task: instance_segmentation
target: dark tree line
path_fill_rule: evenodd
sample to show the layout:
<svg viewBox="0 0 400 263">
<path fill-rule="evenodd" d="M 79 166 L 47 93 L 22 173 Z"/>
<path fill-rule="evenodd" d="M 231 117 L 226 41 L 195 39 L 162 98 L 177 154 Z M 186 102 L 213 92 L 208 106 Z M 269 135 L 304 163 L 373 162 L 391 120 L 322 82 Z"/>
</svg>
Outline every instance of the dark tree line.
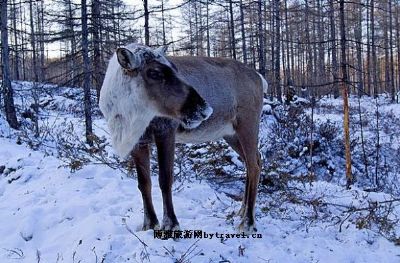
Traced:
<svg viewBox="0 0 400 263">
<path fill-rule="evenodd" d="M 350 93 L 375 96 L 382 93 L 389 93 L 393 101 L 397 101 L 400 82 L 400 26 L 399 22 L 400 2 L 387 0 L 374 1 L 370 0 L 339 1 L 335 0 L 183 0 L 178 4 L 163 0 L 146 1 L 94 0 L 77 2 L 70 0 L 45 2 L 41 0 L 24 1 L 18 0 L 2 0 L 1 12 L 2 84 L 3 109 L 12 127 L 17 127 L 11 84 L 11 80 L 26 80 L 84 87 L 87 92 L 95 88 L 98 96 L 108 59 L 116 47 L 132 42 L 140 42 L 152 46 L 169 44 L 171 54 L 182 55 L 230 57 L 239 60 L 256 69 L 267 78 L 272 88 L 270 96 L 279 100 L 291 89 L 304 96 L 319 96 L 330 94 L 336 97 L 340 96 L 340 87 L 343 82 Z"/>
<path fill-rule="evenodd" d="M 376 1 L 366 0 L 346 1 L 343 8 L 344 24 L 340 23 L 340 3 L 335 0 L 318 0 L 296 1 L 285 0 L 255 1 L 243 1 L 208 1 L 190 1 L 186 7 L 187 32 L 186 47 L 191 54 L 210 54 L 218 56 L 227 56 L 241 60 L 265 73 L 273 88 L 272 94 L 280 99 L 280 94 L 289 87 L 294 87 L 300 95 L 302 91 L 309 95 L 319 96 L 330 93 L 339 97 L 339 84 L 342 80 L 340 48 L 341 42 L 340 31 L 345 24 L 346 68 L 347 77 L 352 91 L 360 94 L 375 95 L 388 92 L 394 101 L 398 100 L 399 82 L 399 18 L 400 2 L 386 0 Z M 205 24 L 203 20 L 195 19 L 200 16 L 204 16 L 206 7 L 209 11 L 206 20 L 213 22 Z M 213 38 L 204 37 L 210 30 Z"/>
<path fill-rule="evenodd" d="M 80 86 L 84 89 L 84 107 L 88 142 L 91 143 L 92 123 L 91 118 L 92 104 L 95 99 L 91 95 L 91 89 L 95 90 L 98 97 L 102 82 L 107 60 L 117 47 L 129 42 L 137 42 L 142 32 L 133 26 L 139 19 L 141 15 L 135 8 L 126 6 L 122 0 L 99 0 L 75 2 L 71 0 L 55 1 L 48 3 L 41 0 L 32 1 L 2 0 L 1 5 L 1 52 L 2 65 L 1 70 L 2 82 L 2 106 L 7 119 L 11 127 L 18 128 L 17 116 L 13 100 L 12 80 L 26 80 L 34 82 L 32 93 L 35 102 L 32 107 L 38 116 L 38 99 L 35 94 L 40 83 L 49 82 L 63 85 Z M 38 118 L 34 118 L 36 135 L 39 135 L 39 129 Z"/>
</svg>

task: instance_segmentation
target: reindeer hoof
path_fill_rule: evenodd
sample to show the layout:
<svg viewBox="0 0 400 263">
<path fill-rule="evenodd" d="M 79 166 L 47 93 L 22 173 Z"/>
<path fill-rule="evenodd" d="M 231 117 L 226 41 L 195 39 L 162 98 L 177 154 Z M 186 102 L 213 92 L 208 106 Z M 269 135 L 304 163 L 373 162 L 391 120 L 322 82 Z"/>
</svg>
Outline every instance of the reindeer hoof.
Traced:
<svg viewBox="0 0 400 263">
<path fill-rule="evenodd" d="M 180 228 L 179 224 L 167 224 L 169 225 L 165 224 L 167 225 L 162 225 L 161 228 L 161 230 L 172 230 L 170 231 L 180 230 Z"/>
<path fill-rule="evenodd" d="M 240 224 L 238 227 L 239 234 L 240 233 L 244 233 L 248 235 L 252 234 L 256 232 L 257 232 L 257 228 L 256 228 L 255 224 L 251 224 L 247 221 L 249 220 L 244 219 Z"/>
<path fill-rule="evenodd" d="M 161 228 L 161 230 L 170 230 L 174 231 L 176 230 L 180 230 L 180 227 L 178 222 L 176 220 L 175 222 L 169 218 L 164 218 L 163 221 Z"/>
<path fill-rule="evenodd" d="M 144 222 L 142 227 L 142 231 L 146 231 L 151 229 L 158 230 L 160 229 L 160 226 L 158 220 L 157 220 L 153 222 Z"/>
</svg>

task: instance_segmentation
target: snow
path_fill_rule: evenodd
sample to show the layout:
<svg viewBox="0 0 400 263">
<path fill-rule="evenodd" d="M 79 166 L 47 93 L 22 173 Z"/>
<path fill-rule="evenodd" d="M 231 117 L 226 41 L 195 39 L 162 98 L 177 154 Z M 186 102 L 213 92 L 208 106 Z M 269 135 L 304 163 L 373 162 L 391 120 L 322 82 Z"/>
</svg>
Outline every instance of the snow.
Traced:
<svg viewBox="0 0 400 263">
<path fill-rule="evenodd" d="M 192 239 L 175 241 L 154 239 L 152 231 L 135 231 L 141 226 L 143 213 L 140 194 L 136 187 L 136 180 L 128 178 L 109 168 L 89 164 L 72 175 L 56 158 L 31 151 L 6 139 L 1 139 L 0 159 L 6 160 L 5 166 L 17 169 L 13 177 L 21 176 L 18 180 L 8 183 L 10 176 L 2 177 L 0 188 L 0 226 L 0 242 L 2 262 L 34 262 L 39 252 L 42 262 L 70 261 L 95 262 L 95 252 L 99 258 L 105 257 L 105 262 L 125 262 L 129 260 L 139 261 L 144 252 L 153 262 L 173 262 L 172 256 L 166 256 L 166 248 L 173 252 L 175 258 L 181 257 L 196 240 Z M 264 236 L 260 239 L 202 239 L 197 242 L 195 252 L 203 251 L 191 261 L 195 262 L 216 261 L 223 259 L 233 262 L 248 262 L 248 260 L 270 260 L 270 262 L 317 262 L 322 259 L 327 262 L 398 262 L 400 254 L 398 248 L 369 231 L 360 231 L 351 226 L 339 234 L 337 227 L 330 227 L 326 224 L 314 226 L 307 229 L 297 222 L 286 222 L 267 216 L 258 219 L 258 230 Z M 174 204 L 182 228 L 195 230 L 200 229 L 207 232 L 234 233 L 238 218 L 234 219 L 234 224 L 227 223 L 225 217 L 239 208 L 241 203 L 233 201 L 225 195 L 217 192 L 205 183 L 186 183 L 181 190 L 174 193 Z M 157 180 L 153 177 L 153 194 L 155 207 L 160 218 L 162 209 L 162 202 Z M 316 188 L 329 189 L 333 187 L 328 184 L 320 187 L 317 183 Z M 136 232 L 137 238 L 128 231 L 124 221 L 129 228 Z M 138 238 L 148 245 L 146 253 Z M 244 248 L 243 257 L 238 256 L 239 247 Z M 21 258 L 11 250 L 24 252 Z"/>
<path fill-rule="evenodd" d="M 352 215 L 339 226 L 336 220 L 346 218 L 344 206 L 367 207 L 369 201 L 380 202 L 393 199 L 392 194 L 367 192 L 357 187 L 348 190 L 333 182 L 318 181 L 301 186 L 300 197 L 310 203 L 317 200 L 335 205 L 315 209 L 310 205 L 287 201 L 290 197 L 281 192 L 267 193 L 265 186 L 260 186 L 256 215 L 258 232 L 263 238 L 227 238 L 163 240 L 155 239 L 152 231 L 139 231 L 143 218 L 142 200 L 135 178 L 104 164 L 90 162 L 73 172 L 54 149 L 45 145 L 56 146 L 49 136 L 47 144 L 33 150 L 27 143 L 17 144 L 20 134 L 8 128 L 2 116 L 0 116 L 0 167 L 4 165 L 4 171 L 0 171 L 0 262 L 202 262 L 400 262 L 400 248 L 373 229 L 357 228 L 357 217 Z M 228 183 L 214 183 L 200 178 L 199 170 L 188 170 L 192 174 L 177 178 L 174 184 L 174 206 L 182 230 L 202 230 L 208 233 L 236 234 L 236 227 L 241 219 L 233 214 L 241 208 L 240 195 L 243 190 L 243 175 L 237 155 L 230 153 L 233 165 L 225 168 L 228 173 L 238 173 L 242 175 Z M 64 117 L 73 124 L 78 135 L 82 136 L 83 123 L 80 118 L 80 113 L 62 105 L 74 105 L 74 99 L 64 101 L 65 93 L 52 93 L 53 103 L 43 109 L 42 116 L 49 115 L 48 120 L 61 135 L 66 127 Z M 156 173 L 152 173 L 153 201 L 160 222 L 162 218 L 162 200 Z M 103 119 L 95 118 L 95 134 L 109 138 Z M 204 157 L 206 148 L 196 148 L 200 157 L 196 161 L 201 164 L 211 161 Z M 400 106 L 387 106 L 388 110 L 398 111 Z M 396 204 L 394 214 L 400 215 L 399 203 Z M 300 188 L 300 184 L 293 183 L 293 189 Z M 400 227 L 396 225 L 396 232 L 400 234 Z M 314 218 L 316 212 L 322 216 Z M 339 102 L 331 100 L 332 104 Z"/>
</svg>

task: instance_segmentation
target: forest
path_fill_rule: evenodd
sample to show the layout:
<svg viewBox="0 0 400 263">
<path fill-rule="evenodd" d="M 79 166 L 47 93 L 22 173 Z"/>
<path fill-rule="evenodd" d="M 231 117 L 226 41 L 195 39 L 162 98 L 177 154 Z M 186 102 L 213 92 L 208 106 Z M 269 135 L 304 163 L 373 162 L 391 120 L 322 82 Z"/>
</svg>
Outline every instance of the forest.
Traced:
<svg viewBox="0 0 400 263">
<path fill-rule="evenodd" d="M 0 262 L 322 262 L 399 262 L 400 237 L 400 1 L 396 0 L 64 0 L 1 0 L 0 137 L 0 230 Z M 158 240 L 154 231 L 140 231 L 143 212 L 134 157 L 122 159 L 112 147 L 108 128 L 98 104 L 109 61 L 118 48 L 137 42 L 152 48 L 167 47 L 167 56 L 212 57 L 233 59 L 258 72 L 268 82 L 268 92 L 264 94 L 258 145 L 262 162 L 255 215 L 259 238 L 228 238 L 240 221 L 236 214 L 245 191 L 246 166 L 243 159 L 224 141 L 196 144 L 176 144 L 173 193 L 175 209 L 180 219 L 182 231 L 200 229 L 204 232 L 229 234 L 220 238 Z M 156 211 L 161 211 L 163 201 L 158 189 L 157 148 L 152 146 L 150 163 Z"/>
</svg>

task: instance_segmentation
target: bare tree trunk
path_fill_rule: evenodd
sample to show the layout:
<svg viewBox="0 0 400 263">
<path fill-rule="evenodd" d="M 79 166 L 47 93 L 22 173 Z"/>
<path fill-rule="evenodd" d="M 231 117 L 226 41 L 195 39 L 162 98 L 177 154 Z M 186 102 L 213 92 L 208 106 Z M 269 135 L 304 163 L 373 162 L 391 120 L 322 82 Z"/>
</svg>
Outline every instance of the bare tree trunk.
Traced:
<svg viewBox="0 0 400 263">
<path fill-rule="evenodd" d="M 359 95 L 358 97 L 358 108 L 360 127 L 361 145 L 362 149 L 365 174 L 366 178 L 369 178 L 368 165 L 368 160 L 365 147 L 364 132 L 364 128 L 361 111 L 361 100 Z"/>
<path fill-rule="evenodd" d="M 102 83 L 100 66 L 102 65 L 100 58 L 101 58 L 100 49 L 100 41 L 99 34 L 101 25 L 100 20 L 100 1 L 98 0 L 92 0 L 92 24 L 93 46 L 93 75 L 94 85 L 96 90 L 97 100 L 98 101 L 100 97 L 100 91 Z"/>
<path fill-rule="evenodd" d="M 14 62 L 14 69 L 15 79 L 18 80 L 20 79 L 19 62 L 18 43 L 18 38 L 17 19 L 17 11 L 16 2 L 17 1 L 13 0 L 13 16 L 11 19 L 13 23 L 14 39 L 14 57 L 15 55 Z"/>
<path fill-rule="evenodd" d="M 84 104 L 86 135 L 86 140 L 89 145 L 93 145 L 92 136 L 92 127 L 91 104 L 91 89 L 90 80 L 91 76 L 90 69 L 90 64 L 88 50 L 88 33 L 87 10 L 87 5 L 86 0 L 81 0 L 81 8 L 82 16 L 81 20 L 82 26 L 82 51 L 84 75 L 83 90 L 84 88 Z"/>
<path fill-rule="evenodd" d="M 265 76 L 266 71 L 265 68 L 265 61 L 264 56 L 265 58 L 264 51 L 264 38 L 262 10 L 262 0 L 258 0 L 258 19 L 259 47 L 258 53 L 259 59 L 259 71 L 262 76 Z"/>
<path fill-rule="evenodd" d="M 313 6 L 310 11 L 312 15 L 311 25 L 312 27 L 312 37 L 310 38 L 311 44 L 310 42 L 311 49 L 313 52 L 313 63 L 312 80 L 312 84 L 319 84 L 321 80 L 320 76 L 318 76 L 319 71 L 320 72 L 318 61 L 318 43 L 317 38 L 318 40 L 317 34 L 322 34 L 322 32 L 316 32 L 317 30 L 317 26 L 318 22 L 316 19 L 316 13 L 315 4 L 316 0 L 312 0 L 311 2 Z M 312 95 L 314 96 L 318 96 L 317 91 L 318 93 L 318 89 L 314 88 L 312 88 Z"/>
<path fill-rule="evenodd" d="M 232 58 L 235 59 L 236 59 L 236 51 L 235 34 L 234 20 L 233 11 L 233 5 L 232 0 L 230 0 L 229 3 L 229 8 L 230 20 L 230 24 L 231 46 L 231 50 Z"/>
<path fill-rule="evenodd" d="M 209 13 L 209 0 L 207 0 L 206 5 L 206 34 L 207 56 L 210 57 L 211 55 L 210 38 L 210 34 Z"/>
<path fill-rule="evenodd" d="M 307 64 L 306 85 L 312 85 L 313 83 L 313 60 L 311 44 L 310 37 L 309 14 L 310 16 L 309 5 L 308 0 L 305 0 L 305 23 L 306 47 L 307 59 L 306 57 Z M 308 95 L 314 96 L 314 89 L 313 87 L 311 93 L 309 90 Z"/>
<path fill-rule="evenodd" d="M 29 3 L 30 18 L 31 36 L 32 58 L 33 70 L 32 68 L 34 75 L 34 84 L 32 88 L 32 96 L 34 101 L 33 105 L 33 109 L 35 113 L 35 115 L 33 119 L 35 131 L 35 136 L 38 137 L 39 135 L 39 125 L 38 121 L 39 107 L 38 102 L 39 104 L 39 99 L 37 93 L 37 85 L 39 80 L 37 68 L 37 58 L 36 43 L 36 39 L 34 25 L 33 4 L 31 0 Z"/>
<path fill-rule="evenodd" d="M 395 102 L 396 92 L 395 85 L 394 70 L 394 66 L 393 47 L 393 31 L 392 6 L 392 1 L 389 0 L 388 2 L 389 22 L 389 36 L 390 56 L 390 76 L 391 80 L 390 84 L 391 92 L 392 102 Z"/>
<path fill-rule="evenodd" d="M 34 24 L 33 16 L 34 18 L 33 11 L 33 1 L 30 1 L 29 4 L 30 18 L 31 36 L 31 40 L 32 56 L 32 60 L 34 77 L 34 81 L 37 82 L 38 82 L 37 62 L 36 41 Z"/>
<path fill-rule="evenodd" d="M 149 17 L 148 4 L 148 0 L 143 0 L 144 12 L 144 17 L 145 23 L 144 21 L 145 38 L 145 45 L 149 46 L 150 45 L 150 41 L 149 24 Z"/>
<path fill-rule="evenodd" d="M 66 4 L 67 4 L 68 11 L 67 20 L 67 25 L 69 33 L 70 42 L 71 46 L 71 53 L 70 57 L 71 71 L 72 75 L 71 78 L 71 82 L 72 86 L 76 86 L 76 58 L 75 60 L 76 54 L 76 41 L 74 27 L 74 18 L 73 20 L 74 14 L 72 9 L 72 5 L 71 0 L 68 0 Z"/>
<path fill-rule="evenodd" d="M 291 70 L 291 66 L 293 67 L 294 65 L 290 63 L 290 44 L 292 44 L 290 40 L 290 36 L 291 32 L 288 31 L 290 31 L 288 19 L 288 11 L 287 0 L 285 0 L 285 26 L 286 32 L 285 36 L 286 40 L 286 58 L 287 56 L 286 74 L 287 78 L 286 79 L 286 85 L 287 85 L 289 89 L 291 84 L 292 86 Z M 293 57 L 293 52 L 292 55 Z"/>
<path fill-rule="evenodd" d="M 355 28 L 356 46 L 357 52 L 357 84 L 358 94 L 361 96 L 363 93 L 363 73 L 362 52 L 362 23 L 362 9 L 361 0 L 359 0 L 357 23 L 356 27 Z"/>
<path fill-rule="evenodd" d="M 367 80 L 367 84 L 366 89 L 367 87 L 367 93 L 371 96 L 372 94 L 371 89 L 371 65 L 370 67 L 371 61 L 371 54 L 370 35 L 370 12 L 368 7 L 367 9 L 367 49 L 366 68 Z"/>
<path fill-rule="evenodd" d="M 256 50 L 254 47 L 258 45 L 256 43 L 257 41 L 255 37 L 255 34 L 251 33 L 249 37 L 249 46 L 253 48 L 250 49 L 251 59 L 251 66 L 254 68 L 256 68 Z M 253 15 L 254 14 L 253 11 L 251 16 L 250 14 L 249 20 L 250 24 L 250 27 L 253 31 L 254 27 L 258 27 L 256 25 L 255 19 Z"/>
<path fill-rule="evenodd" d="M 287 74 L 290 76 L 291 83 L 289 84 L 292 85 L 292 83 L 296 77 L 294 73 L 296 67 L 295 66 L 295 55 L 294 48 L 293 37 L 291 33 L 290 36 L 290 54 L 291 54 L 290 58 L 291 62 L 291 66 L 293 67 L 293 70 Z M 298 64 L 297 66 L 298 69 Z M 298 63 L 298 59 L 297 62 Z"/>
<path fill-rule="evenodd" d="M 351 156 L 350 143 L 349 120 L 349 116 L 348 93 L 348 77 L 347 72 L 346 49 L 346 33 L 345 29 L 344 6 L 344 0 L 340 0 L 340 24 L 341 46 L 341 61 L 342 81 L 341 83 L 342 87 L 344 107 L 344 133 L 346 164 L 346 173 L 347 187 L 349 188 L 353 181 L 351 170 Z"/>
<path fill-rule="evenodd" d="M 400 6 L 398 5 L 396 9 L 396 31 L 397 49 L 397 73 L 398 77 L 397 90 L 398 92 L 400 89 L 400 25 L 399 21 L 400 11 Z M 397 104 L 399 101 L 399 96 L 396 96 Z"/>
<path fill-rule="evenodd" d="M 195 33 L 196 49 L 196 56 L 199 56 L 199 32 L 198 19 L 199 21 L 198 13 L 198 9 L 197 2 L 194 2 L 195 21 Z"/>
<path fill-rule="evenodd" d="M 390 67 L 389 48 L 389 38 L 388 29 L 389 31 L 388 22 L 388 18 L 385 13 L 383 24 L 383 31 L 384 43 L 385 71 L 385 82 L 384 89 L 381 91 L 387 91 L 387 87 L 388 89 L 391 85 L 390 83 L 391 81 Z"/>
<path fill-rule="evenodd" d="M 161 0 L 161 9 L 162 29 L 163 46 L 165 46 L 167 44 L 166 37 L 165 23 L 164 8 L 164 0 Z"/>
<path fill-rule="evenodd" d="M 373 84 L 373 93 L 376 98 L 377 96 L 379 91 L 378 90 L 377 61 L 376 47 L 375 34 L 375 19 L 374 4 L 374 0 L 371 0 L 371 35 L 372 55 L 372 64 Z"/>
<path fill-rule="evenodd" d="M 198 13 L 198 21 L 197 19 L 198 24 L 197 29 L 198 27 L 197 33 L 198 31 L 198 42 L 199 54 L 200 56 L 204 56 L 204 51 L 203 44 L 204 40 L 203 38 L 204 34 L 203 19 L 203 3 L 201 2 L 199 2 Z"/>
<path fill-rule="evenodd" d="M 330 32 L 332 44 L 332 68 L 333 82 L 334 82 L 333 86 L 333 90 L 334 96 L 335 98 L 339 97 L 339 89 L 337 81 L 338 79 L 338 68 L 337 59 L 336 42 L 336 38 L 335 17 L 335 13 L 334 4 L 335 0 L 331 0 L 329 1 L 330 7 Z"/>
<path fill-rule="evenodd" d="M 26 16 L 25 9 L 23 8 L 21 8 L 21 20 L 20 18 L 21 31 L 23 31 L 21 34 L 21 49 L 22 57 L 21 57 L 23 73 L 23 80 L 25 80 L 27 79 L 26 64 L 25 39 L 25 35 L 23 32 L 27 31 L 22 29 L 26 29 L 26 25 L 25 20 L 26 22 Z M 22 0 L 20 1 L 20 5 L 22 6 Z"/>
<path fill-rule="evenodd" d="M 38 22 L 37 20 L 38 28 L 39 41 L 40 59 L 40 68 L 39 81 L 42 82 L 46 79 L 45 72 L 45 50 L 44 41 L 45 43 L 44 35 L 45 37 L 44 28 L 44 8 L 43 4 L 44 0 L 40 0 L 40 4 L 37 4 L 37 12 Z"/>
<path fill-rule="evenodd" d="M 8 38 L 7 17 L 8 19 L 7 4 L 7 0 L 1 0 L 1 34 L 2 46 L 1 44 L 2 50 L 2 80 L 3 78 L 2 87 L 3 93 L 6 118 L 7 121 L 12 128 L 16 129 L 20 128 L 17 120 L 14 102 L 13 95 L 13 90 L 11 85 L 10 74 L 9 53 Z"/>
<path fill-rule="evenodd" d="M 275 58 L 276 50 L 275 52 L 276 47 L 276 43 L 275 39 L 276 35 L 275 30 L 276 32 L 276 24 L 275 26 L 276 20 L 274 15 L 273 15 L 275 11 L 275 0 L 270 1 L 270 7 L 269 11 L 271 15 L 270 15 L 269 19 L 270 23 L 269 32 L 269 39 L 267 37 L 263 38 L 264 39 L 266 44 L 264 45 L 268 45 L 271 47 L 270 50 L 270 65 L 272 65 L 271 69 L 271 73 L 269 74 L 271 79 L 271 87 L 270 100 L 273 100 L 273 96 L 276 96 L 276 91 L 275 76 L 274 71 L 275 73 Z M 269 40 L 268 44 L 267 39 Z M 267 19 L 267 17 L 264 18 Z M 266 24 L 265 27 L 266 29 Z"/>
<path fill-rule="evenodd" d="M 194 39 L 193 36 L 193 23 L 191 17 L 192 17 L 192 13 L 193 7 L 192 9 L 192 4 L 190 4 L 188 5 L 189 19 L 189 44 L 190 50 L 189 48 L 189 53 L 192 57 L 194 55 L 193 46 Z"/>
<path fill-rule="evenodd" d="M 376 124 L 376 146 L 375 165 L 375 183 L 377 188 L 379 188 L 380 184 L 378 175 L 379 173 L 380 147 L 380 141 L 379 114 L 379 110 L 378 99 L 379 98 L 375 97 L 376 111 L 375 110 Z"/>
<path fill-rule="evenodd" d="M 321 0 L 317 0 L 317 5 L 318 11 L 317 16 L 318 14 L 317 32 L 319 41 L 318 42 L 318 69 L 317 73 L 318 73 L 317 77 L 319 78 L 319 83 L 325 83 L 326 80 L 325 75 L 325 64 L 324 43 L 324 29 L 323 16 L 322 11 Z"/>
<path fill-rule="evenodd" d="M 282 95 L 280 79 L 280 51 L 281 45 L 280 47 L 281 42 L 280 25 L 281 21 L 280 20 L 280 0 L 274 0 L 275 14 L 276 27 L 275 48 L 275 81 L 277 97 L 279 102 L 282 102 Z"/>
<path fill-rule="evenodd" d="M 243 63 L 246 64 L 247 64 L 247 56 L 246 39 L 245 28 L 244 17 L 244 13 L 243 8 L 244 10 L 243 2 L 244 1 L 240 0 L 240 13 L 241 31 L 242 45 L 242 49 Z"/>
</svg>

